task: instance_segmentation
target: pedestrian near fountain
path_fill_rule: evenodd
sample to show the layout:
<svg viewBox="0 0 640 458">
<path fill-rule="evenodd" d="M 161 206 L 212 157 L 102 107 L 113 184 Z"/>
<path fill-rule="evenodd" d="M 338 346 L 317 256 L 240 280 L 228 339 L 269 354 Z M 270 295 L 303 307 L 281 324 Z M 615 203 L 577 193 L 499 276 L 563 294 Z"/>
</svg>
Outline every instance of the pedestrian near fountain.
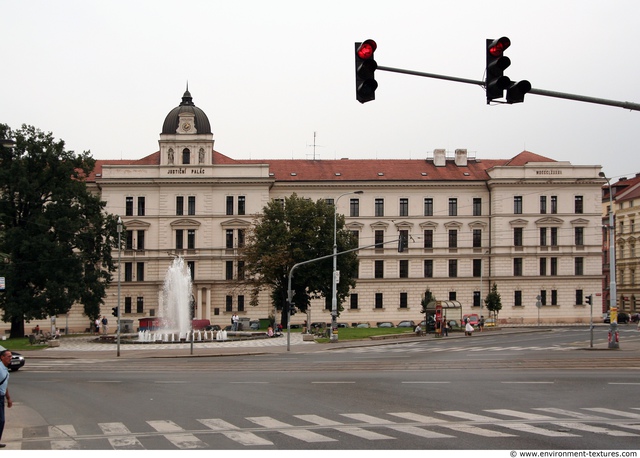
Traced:
<svg viewBox="0 0 640 458">
<path fill-rule="evenodd" d="M 95 327 L 95 333 L 98 334 L 100 333 L 100 321 L 99 317 L 97 317 L 94 323 Z"/>
<path fill-rule="evenodd" d="M 7 408 L 12 408 L 12 401 L 9 395 L 8 387 L 9 375 L 8 367 L 9 367 L 12 357 L 11 351 L 7 350 L 2 350 L 0 353 L 0 360 L 3 364 L 0 364 L 0 440 L 1 440 L 5 424 L 5 398 Z M 6 447 L 6 444 L 0 443 L 0 448 Z"/>
<path fill-rule="evenodd" d="M 101 325 L 103 334 L 107 334 L 108 332 L 108 321 L 106 317 L 106 316 L 103 315 L 101 322 L 102 326 Z"/>
<path fill-rule="evenodd" d="M 232 316 L 232 331 L 237 331 L 238 329 L 239 318 L 236 312 Z"/>
</svg>

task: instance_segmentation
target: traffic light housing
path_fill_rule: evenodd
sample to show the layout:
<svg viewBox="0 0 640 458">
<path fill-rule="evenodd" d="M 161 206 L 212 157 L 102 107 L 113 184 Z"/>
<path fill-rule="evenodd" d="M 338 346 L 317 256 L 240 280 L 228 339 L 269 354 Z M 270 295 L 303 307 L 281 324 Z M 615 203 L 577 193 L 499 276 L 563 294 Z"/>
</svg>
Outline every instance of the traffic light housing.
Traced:
<svg viewBox="0 0 640 458">
<path fill-rule="evenodd" d="M 120 316 L 119 315 L 118 312 L 119 307 L 117 306 L 112 308 L 112 315 L 116 317 Z"/>
<path fill-rule="evenodd" d="M 295 314 L 297 311 L 295 307 L 295 304 L 288 301 L 286 301 L 287 313 L 290 316 L 295 315 Z"/>
<path fill-rule="evenodd" d="M 373 56 L 378 44 L 373 40 L 369 39 L 361 43 L 355 42 L 355 63 L 356 85 L 356 99 L 361 103 L 365 103 L 369 101 L 375 100 L 375 91 L 378 87 L 378 83 L 375 79 L 375 71 L 377 68 L 377 64 Z"/>
<path fill-rule="evenodd" d="M 588 295 L 584 297 L 587 304 L 592 305 L 593 305 L 593 295 Z"/>
<path fill-rule="evenodd" d="M 504 55 L 504 51 L 510 46 L 510 39 L 507 37 L 502 37 L 498 39 L 486 39 L 486 78 L 485 82 L 487 102 L 489 104 L 496 99 L 502 98 L 505 90 L 507 91 L 506 102 L 510 104 L 523 102 L 525 94 L 529 92 L 532 88 L 530 82 L 526 80 L 516 82 L 512 82 L 508 77 L 504 75 L 504 70 L 508 68 L 511 64 L 510 59 Z"/>
</svg>

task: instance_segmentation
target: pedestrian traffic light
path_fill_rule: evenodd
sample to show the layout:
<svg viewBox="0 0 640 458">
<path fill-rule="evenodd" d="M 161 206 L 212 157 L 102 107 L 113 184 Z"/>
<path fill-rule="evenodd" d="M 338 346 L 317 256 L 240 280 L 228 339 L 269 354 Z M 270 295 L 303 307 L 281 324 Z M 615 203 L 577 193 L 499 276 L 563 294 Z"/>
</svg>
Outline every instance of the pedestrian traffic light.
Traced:
<svg viewBox="0 0 640 458">
<path fill-rule="evenodd" d="M 592 305 L 593 303 L 593 296 L 591 295 L 587 295 L 585 298 L 587 304 Z"/>
<path fill-rule="evenodd" d="M 117 306 L 112 308 L 112 315 L 116 317 L 120 316 L 119 315 L 119 309 L 118 311 L 119 307 Z"/>
<path fill-rule="evenodd" d="M 488 104 L 495 99 L 502 98 L 505 88 L 507 91 L 506 102 L 510 104 L 523 102 L 525 94 L 529 92 L 532 88 L 530 82 L 526 80 L 516 82 L 512 82 L 508 77 L 503 74 L 504 70 L 511 65 L 510 59 L 504 55 L 504 51 L 510 46 L 510 39 L 507 37 L 502 37 L 494 40 L 490 39 L 486 39 L 486 81 L 485 79 L 487 103 Z"/>
<path fill-rule="evenodd" d="M 377 68 L 377 64 L 373 56 L 378 44 L 373 40 L 369 39 L 361 43 L 355 42 L 355 63 L 356 85 L 356 98 L 361 104 L 375 99 L 375 91 L 379 85 L 375 79 L 375 71 Z"/>
<path fill-rule="evenodd" d="M 286 306 L 287 308 L 286 313 L 290 316 L 294 315 L 296 312 L 295 304 L 288 301 L 286 301 Z"/>
</svg>

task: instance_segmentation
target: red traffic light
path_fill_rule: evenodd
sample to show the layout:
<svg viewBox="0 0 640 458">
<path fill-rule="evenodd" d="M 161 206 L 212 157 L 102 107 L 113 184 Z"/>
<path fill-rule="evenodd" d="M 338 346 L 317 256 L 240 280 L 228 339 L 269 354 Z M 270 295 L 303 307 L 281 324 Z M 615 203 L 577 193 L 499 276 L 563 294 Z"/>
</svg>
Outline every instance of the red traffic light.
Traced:
<svg viewBox="0 0 640 458">
<path fill-rule="evenodd" d="M 362 59 L 371 59 L 377 47 L 376 41 L 369 39 L 361 44 L 358 49 L 357 52 L 358 57 Z"/>
<path fill-rule="evenodd" d="M 510 39 L 507 37 L 502 37 L 495 40 L 490 43 L 488 47 L 488 53 L 496 57 L 502 56 L 503 52 L 510 46 Z"/>
</svg>

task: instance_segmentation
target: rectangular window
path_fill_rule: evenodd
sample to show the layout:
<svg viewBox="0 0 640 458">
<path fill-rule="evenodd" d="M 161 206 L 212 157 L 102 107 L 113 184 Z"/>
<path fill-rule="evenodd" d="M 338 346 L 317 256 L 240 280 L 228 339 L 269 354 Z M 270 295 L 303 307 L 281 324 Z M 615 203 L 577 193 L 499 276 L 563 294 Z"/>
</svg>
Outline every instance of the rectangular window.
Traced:
<svg viewBox="0 0 640 458">
<path fill-rule="evenodd" d="M 138 216 L 145 216 L 145 197 L 138 197 Z"/>
<path fill-rule="evenodd" d="M 187 231 L 187 249 L 191 250 L 195 249 L 195 230 L 191 229 L 190 229 L 188 230 Z"/>
<path fill-rule="evenodd" d="M 545 290 L 541 290 L 540 293 L 540 301 L 543 306 L 547 305 L 547 291 Z"/>
<path fill-rule="evenodd" d="M 449 299 L 448 300 L 452 301 L 456 301 L 457 299 L 457 295 L 456 291 L 450 291 L 448 297 L 449 295 Z"/>
<path fill-rule="evenodd" d="M 195 215 L 196 213 L 196 197 L 194 196 L 189 196 L 188 199 L 188 215 Z"/>
<path fill-rule="evenodd" d="M 227 294 L 225 301 L 225 308 L 226 312 L 232 312 L 233 310 L 233 300 L 232 296 L 228 295 Z"/>
<path fill-rule="evenodd" d="M 225 245 L 227 249 L 231 249 L 233 248 L 234 230 L 232 229 L 226 229 Z"/>
<path fill-rule="evenodd" d="M 409 209 L 408 198 L 401 198 L 399 204 L 399 216 L 409 216 Z"/>
<path fill-rule="evenodd" d="M 472 234 L 472 240 L 473 246 L 474 248 L 478 248 L 482 247 L 482 230 L 480 229 L 473 229 Z"/>
<path fill-rule="evenodd" d="M 582 227 L 576 227 L 574 228 L 575 238 L 575 245 L 578 246 L 583 246 L 584 244 L 584 228 Z"/>
<path fill-rule="evenodd" d="M 233 215 L 234 205 L 234 197 L 232 196 L 226 196 L 226 215 Z"/>
<path fill-rule="evenodd" d="M 522 276 L 523 270 L 523 259 L 521 258 L 514 258 L 513 261 L 513 275 L 516 276 Z"/>
<path fill-rule="evenodd" d="M 558 266 L 557 259 L 556 257 L 552 257 L 551 259 L 550 257 L 550 275 L 553 276 L 557 276 L 558 274 Z"/>
<path fill-rule="evenodd" d="M 184 214 L 184 196 L 177 196 L 176 199 L 176 215 L 180 216 Z"/>
<path fill-rule="evenodd" d="M 238 215 L 245 215 L 246 211 L 246 200 L 245 196 L 238 196 Z"/>
<path fill-rule="evenodd" d="M 473 259 L 473 276 L 476 277 L 481 277 L 482 275 L 482 259 Z"/>
<path fill-rule="evenodd" d="M 351 198 L 353 199 L 350 199 L 350 217 L 359 217 L 359 199 L 355 198 Z"/>
<path fill-rule="evenodd" d="M 558 297 L 557 290 L 551 290 L 551 305 L 553 306 L 557 306 L 558 304 Z"/>
<path fill-rule="evenodd" d="M 408 306 L 408 296 L 407 292 L 401 292 L 400 295 L 400 300 L 399 307 L 402 308 L 407 308 Z"/>
<path fill-rule="evenodd" d="M 449 198 L 449 216 L 457 216 L 457 198 Z"/>
<path fill-rule="evenodd" d="M 384 261 L 382 260 L 376 260 L 374 264 L 374 270 L 375 268 L 374 274 L 374 278 L 384 278 Z"/>
<path fill-rule="evenodd" d="M 546 246 L 547 244 L 547 228 L 541 228 L 539 229 L 540 237 L 540 246 Z"/>
<path fill-rule="evenodd" d="M 582 257 L 576 257 L 575 260 L 575 275 L 584 275 L 584 258 Z"/>
<path fill-rule="evenodd" d="M 583 305 L 584 295 L 582 288 L 575 291 L 575 301 L 576 305 Z"/>
<path fill-rule="evenodd" d="M 542 214 L 546 214 L 547 212 L 547 196 L 540 196 L 540 213 Z"/>
<path fill-rule="evenodd" d="M 137 262 L 136 265 L 136 280 L 139 281 L 144 281 L 145 276 L 144 275 L 144 262 Z"/>
<path fill-rule="evenodd" d="M 355 310 L 359 309 L 358 308 L 358 294 L 356 293 L 352 293 L 350 296 L 350 309 Z"/>
<path fill-rule="evenodd" d="M 558 205 L 557 196 L 552 196 L 550 197 L 551 209 L 551 214 L 557 214 L 558 212 Z"/>
<path fill-rule="evenodd" d="M 547 258 L 543 257 L 539 259 L 539 275 L 542 276 L 546 276 L 547 274 Z"/>
<path fill-rule="evenodd" d="M 409 237 L 409 231 L 407 230 L 399 230 L 398 232 L 399 244 L 401 243 L 400 240 L 402 240 L 402 244 L 403 248 L 402 248 L 404 252 L 408 251 Z"/>
<path fill-rule="evenodd" d="M 125 215 L 128 216 L 133 216 L 133 197 L 129 196 L 127 196 L 125 200 Z"/>
<path fill-rule="evenodd" d="M 144 313 L 144 298 L 142 297 L 137 297 L 136 304 L 136 312 L 137 314 L 141 314 Z"/>
<path fill-rule="evenodd" d="M 514 214 L 522 214 L 523 212 L 523 203 L 522 196 L 514 196 Z"/>
<path fill-rule="evenodd" d="M 517 227 L 513 229 L 513 242 L 514 246 L 519 247 L 523 246 L 523 228 L 519 227 Z"/>
<path fill-rule="evenodd" d="M 129 230 L 127 230 L 125 236 L 125 249 L 128 250 L 133 250 L 133 231 Z"/>
<path fill-rule="evenodd" d="M 379 198 L 375 198 L 375 206 L 374 210 L 375 214 L 375 217 L 383 217 L 384 215 L 384 199 Z"/>
<path fill-rule="evenodd" d="M 375 308 L 378 309 L 382 309 L 384 305 L 383 302 L 383 293 L 375 293 Z"/>
<path fill-rule="evenodd" d="M 226 261 L 225 264 L 225 280 L 233 280 L 233 261 Z"/>
<path fill-rule="evenodd" d="M 137 233 L 137 249 L 140 250 L 144 250 L 145 248 L 145 231 L 143 230 L 138 230 Z"/>
<path fill-rule="evenodd" d="M 132 298 L 127 296 L 127 297 L 124 298 L 124 312 L 125 314 L 130 313 L 132 313 L 131 306 L 132 308 Z"/>
<path fill-rule="evenodd" d="M 558 228 L 556 227 L 552 227 L 551 229 L 550 227 L 551 233 L 551 237 L 550 244 L 555 247 L 558 246 Z"/>
<path fill-rule="evenodd" d="M 481 216 L 482 214 L 482 199 L 480 198 L 473 198 L 473 216 Z"/>
<path fill-rule="evenodd" d="M 409 276 L 409 261 L 407 260 L 400 260 L 399 265 L 399 277 L 402 278 L 408 278 Z"/>
<path fill-rule="evenodd" d="M 424 201 L 424 216 L 433 216 L 433 199 L 431 198 L 425 198 Z"/>
<path fill-rule="evenodd" d="M 429 229 L 425 230 L 424 231 L 424 248 L 428 248 L 429 249 L 433 248 L 433 230 Z"/>
<path fill-rule="evenodd" d="M 245 245 L 245 240 L 246 230 L 244 229 L 238 229 L 237 232 L 237 247 L 242 249 Z"/>
<path fill-rule="evenodd" d="M 433 276 L 433 260 L 429 259 L 428 260 L 424 260 L 424 277 L 427 278 L 432 278 Z"/>
<path fill-rule="evenodd" d="M 522 291 L 518 290 L 514 291 L 514 306 L 522 306 Z"/>
<path fill-rule="evenodd" d="M 240 312 L 244 311 L 245 305 L 245 299 L 244 295 L 238 295 L 237 298 L 237 310 Z"/>
<path fill-rule="evenodd" d="M 195 261 L 187 261 L 187 265 L 192 281 L 195 280 Z"/>
<path fill-rule="evenodd" d="M 378 249 L 383 249 L 384 247 L 384 231 L 382 230 L 376 230 L 374 233 L 374 238 L 375 248 Z"/>
<path fill-rule="evenodd" d="M 582 214 L 583 212 L 583 196 L 575 196 L 574 199 L 574 209 L 576 214 Z"/>
<path fill-rule="evenodd" d="M 183 230 L 181 229 L 177 229 L 175 233 L 175 248 L 179 250 L 184 248 L 183 247 L 183 237 L 184 239 Z"/>
<path fill-rule="evenodd" d="M 451 278 L 457 277 L 457 269 L 458 265 L 457 264 L 457 260 L 449 260 L 448 263 L 448 273 Z"/>
<path fill-rule="evenodd" d="M 240 280 L 244 280 L 245 278 L 245 262 L 241 260 L 239 260 L 237 266 L 237 279 Z"/>
<path fill-rule="evenodd" d="M 454 229 L 452 229 L 448 231 L 448 244 L 449 248 L 457 248 L 458 231 Z"/>
<path fill-rule="evenodd" d="M 124 267 L 125 267 L 124 272 L 124 280 L 125 282 L 129 282 L 133 281 L 133 263 L 131 262 L 125 262 Z"/>
<path fill-rule="evenodd" d="M 475 307 L 480 307 L 480 291 L 474 291 L 473 294 L 473 302 L 472 306 Z"/>
</svg>

